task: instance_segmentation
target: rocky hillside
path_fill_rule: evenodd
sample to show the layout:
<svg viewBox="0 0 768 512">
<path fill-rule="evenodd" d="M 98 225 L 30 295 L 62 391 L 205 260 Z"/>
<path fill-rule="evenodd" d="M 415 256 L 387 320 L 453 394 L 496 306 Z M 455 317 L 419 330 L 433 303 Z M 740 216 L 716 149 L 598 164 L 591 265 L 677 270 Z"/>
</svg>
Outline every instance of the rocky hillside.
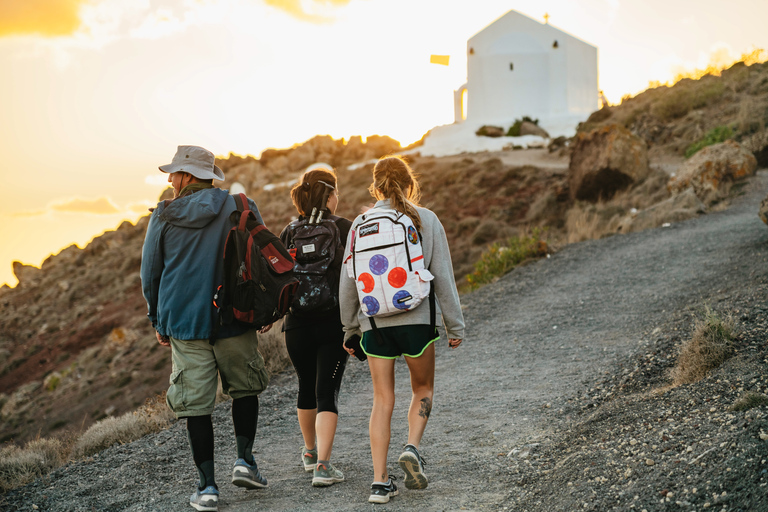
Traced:
<svg viewBox="0 0 768 512">
<path fill-rule="evenodd" d="M 620 105 L 604 108 L 596 112 L 580 127 L 580 131 L 587 132 L 601 125 L 618 124 L 626 128 L 646 141 L 653 157 L 671 154 L 684 155 L 690 146 L 700 141 L 718 127 L 730 128 L 732 138 L 754 153 L 760 168 L 768 166 L 768 135 L 765 130 L 768 123 L 768 62 L 748 66 L 740 61 L 717 76 L 708 75 L 698 80 L 684 79 L 671 87 L 665 86 L 650 89 L 634 97 L 625 99 Z"/>
<path fill-rule="evenodd" d="M 423 204 L 439 214 L 448 235 L 457 280 L 461 283 L 489 244 L 543 226 L 551 249 L 573 241 L 648 228 L 689 217 L 722 204 L 736 174 L 719 176 L 717 183 L 729 184 L 724 193 L 713 194 L 687 189 L 673 195 L 667 185 L 683 158 L 678 154 L 713 126 L 734 125 L 736 137 L 750 147 L 743 169 L 749 175 L 765 149 L 756 142 L 766 133 L 764 123 L 768 115 L 768 65 L 736 66 L 719 76 L 648 91 L 618 106 L 596 111 L 573 141 L 559 141 L 548 149 L 469 154 L 437 158 L 420 156 L 416 147 L 407 155 L 420 177 Z M 159 349 L 147 319 L 139 278 L 140 254 L 148 217 L 133 225 L 127 222 L 93 240 L 86 248 L 70 247 L 47 259 L 40 269 L 16 263 L 13 268 L 20 283 L 14 288 L 0 287 L 0 442 L 21 442 L 31 438 L 83 430 L 102 417 L 123 414 L 166 389 L 170 367 L 169 352 Z M 225 188 L 240 182 L 258 205 L 267 225 L 277 233 L 296 215 L 288 194 L 291 184 L 310 163 L 322 161 L 337 167 L 341 197 L 338 214 L 351 218 L 373 201 L 367 191 L 375 158 L 403 150 L 395 140 L 380 136 L 339 140 L 320 135 L 290 149 L 267 150 L 259 157 L 231 155 L 217 162 L 226 174 Z M 690 104 L 692 109 L 668 111 L 669 105 L 689 96 L 707 98 Z M 713 158 L 705 155 L 703 166 L 711 169 Z"/>
</svg>

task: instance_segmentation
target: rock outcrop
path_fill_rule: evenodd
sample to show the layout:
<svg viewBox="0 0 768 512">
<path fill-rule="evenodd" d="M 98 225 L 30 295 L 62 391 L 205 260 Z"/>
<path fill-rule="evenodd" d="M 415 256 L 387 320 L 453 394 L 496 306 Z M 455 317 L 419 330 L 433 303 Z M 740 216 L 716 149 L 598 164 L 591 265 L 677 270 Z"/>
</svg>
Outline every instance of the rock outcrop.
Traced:
<svg viewBox="0 0 768 512">
<path fill-rule="evenodd" d="M 754 174 L 757 166 L 757 161 L 753 154 L 735 141 L 729 140 L 725 142 L 705 147 L 681 165 L 676 174 L 669 180 L 668 185 L 670 192 L 677 193 L 691 186 L 700 198 L 707 196 L 710 192 L 716 192 L 726 183 L 733 182 Z"/>
<path fill-rule="evenodd" d="M 540 127 L 538 125 L 528 121 L 523 121 L 520 126 L 520 136 L 528 135 L 532 135 L 539 136 L 544 138 L 549 139 L 550 137 L 547 131 Z"/>
<path fill-rule="evenodd" d="M 617 192 L 646 177 L 649 173 L 647 147 L 644 141 L 619 125 L 607 125 L 586 133 L 579 133 L 573 138 L 569 171 L 569 181 L 572 197 L 579 200 L 594 201 L 610 198 Z"/>
</svg>

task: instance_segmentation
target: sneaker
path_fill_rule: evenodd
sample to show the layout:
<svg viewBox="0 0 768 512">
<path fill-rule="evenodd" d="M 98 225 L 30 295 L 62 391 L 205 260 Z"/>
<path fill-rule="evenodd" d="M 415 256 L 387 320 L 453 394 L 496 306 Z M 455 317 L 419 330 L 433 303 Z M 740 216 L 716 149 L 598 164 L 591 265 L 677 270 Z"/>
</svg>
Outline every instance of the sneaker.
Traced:
<svg viewBox="0 0 768 512">
<path fill-rule="evenodd" d="M 318 460 L 317 449 L 312 449 L 302 448 L 302 458 L 305 471 L 308 472 L 314 471 Z"/>
<path fill-rule="evenodd" d="M 244 459 L 240 458 L 235 461 L 232 474 L 232 483 L 237 486 L 251 489 L 264 488 L 268 486 L 267 479 L 262 476 L 259 471 L 256 462 L 252 465 L 248 464 Z"/>
<path fill-rule="evenodd" d="M 397 487 L 394 482 L 395 477 L 389 475 L 388 481 L 385 485 L 379 484 L 372 484 L 371 489 L 371 494 L 368 501 L 372 503 L 388 503 L 391 497 L 398 495 Z"/>
<path fill-rule="evenodd" d="M 428 479 L 424 472 L 424 467 L 426 463 L 417 450 L 413 445 L 407 444 L 403 452 L 399 458 L 399 464 L 401 468 L 405 473 L 405 486 L 409 489 L 425 489 L 428 485 Z"/>
<path fill-rule="evenodd" d="M 212 485 L 201 490 L 197 488 L 190 498 L 190 505 L 198 511 L 209 511 L 214 512 L 218 510 L 218 505 L 219 491 Z"/>
<path fill-rule="evenodd" d="M 315 487 L 321 487 L 333 485 L 335 483 L 344 481 L 344 474 L 329 463 L 327 466 L 322 463 L 318 463 L 314 470 L 312 484 Z"/>
</svg>

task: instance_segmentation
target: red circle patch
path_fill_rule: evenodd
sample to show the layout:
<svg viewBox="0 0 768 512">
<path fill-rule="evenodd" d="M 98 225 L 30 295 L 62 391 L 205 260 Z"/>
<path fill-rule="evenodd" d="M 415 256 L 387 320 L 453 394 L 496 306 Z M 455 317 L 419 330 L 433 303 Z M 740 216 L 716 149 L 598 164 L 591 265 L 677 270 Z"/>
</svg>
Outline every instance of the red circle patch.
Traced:
<svg viewBox="0 0 768 512">
<path fill-rule="evenodd" d="M 407 281 L 407 272 L 401 267 L 396 267 L 389 272 L 388 277 L 388 281 L 390 285 L 396 288 L 399 288 L 405 285 Z"/>
<path fill-rule="evenodd" d="M 372 275 L 368 273 L 363 273 L 358 277 L 358 281 L 361 281 L 363 284 L 363 291 L 366 293 L 370 293 L 373 289 L 375 285 L 374 279 Z"/>
</svg>

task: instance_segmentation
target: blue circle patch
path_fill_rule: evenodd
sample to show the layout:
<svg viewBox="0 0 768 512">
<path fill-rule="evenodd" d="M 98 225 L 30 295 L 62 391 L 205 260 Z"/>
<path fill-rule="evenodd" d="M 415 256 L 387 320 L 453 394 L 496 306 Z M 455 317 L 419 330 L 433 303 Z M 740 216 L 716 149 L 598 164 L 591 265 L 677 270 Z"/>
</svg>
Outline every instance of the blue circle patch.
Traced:
<svg viewBox="0 0 768 512">
<path fill-rule="evenodd" d="M 401 290 L 396 292 L 393 298 L 392 302 L 395 307 L 402 310 L 406 310 L 410 308 L 410 304 L 406 303 L 411 301 L 413 297 L 407 290 Z"/>
<path fill-rule="evenodd" d="M 389 264 L 388 260 L 384 255 L 377 254 L 372 257 L 369 262 L 369 267 L 371 271 L 374 275 L 382 275 L 388 270 Z"/>
<path fill-rule="evenodd" d="M 375 315 L 380 310 L 380 305 L 377 299 L 372 296 L 365 296 L 362 301 L 363 305 L 365 305 L 367 310 L 365 314 L 369 316 Z"/>
</svg>

